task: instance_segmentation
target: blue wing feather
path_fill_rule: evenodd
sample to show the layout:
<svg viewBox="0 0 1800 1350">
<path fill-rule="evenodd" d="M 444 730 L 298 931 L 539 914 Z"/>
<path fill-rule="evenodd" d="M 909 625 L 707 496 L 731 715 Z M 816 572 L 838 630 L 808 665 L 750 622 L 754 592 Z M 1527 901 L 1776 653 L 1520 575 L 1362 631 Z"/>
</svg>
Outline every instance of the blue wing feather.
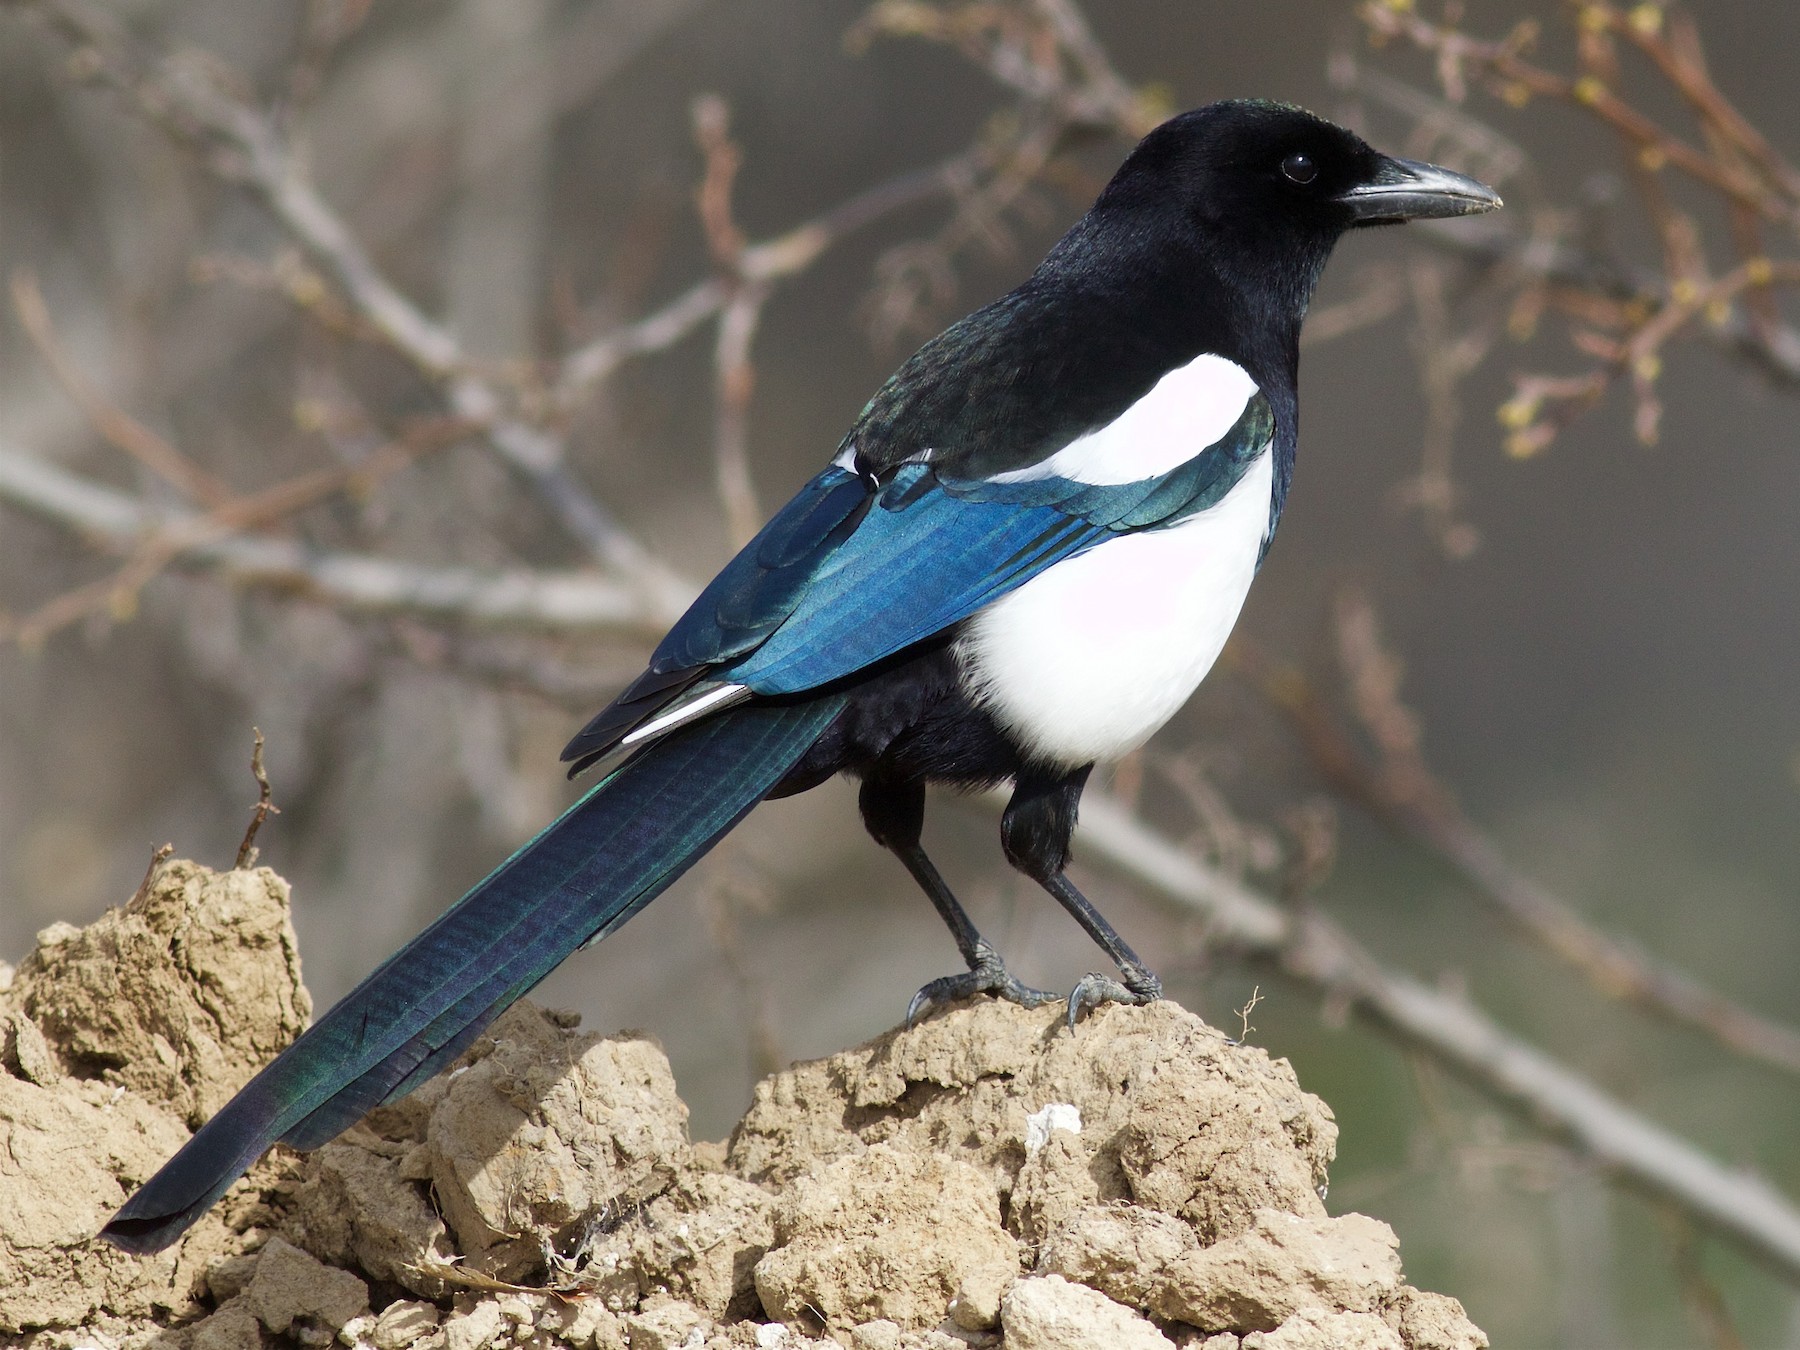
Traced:
<svg viewBox="0 0 1800 1350">
<path fill-rule="evenodd" d="M 840 712 L 843 699 L 827 695 L 795 705 L 741 708 L 661 741 L 603 781 L 364 981 L 257 1075 L 121 1208 L 104 1235 L 125 1250 L 148 1253 L 166 1247 L 277 1139 L 305 1149 L 324 1143 L 380 1103 L 402 1095 L 460 1055 L 493 1019 L 578 947 L 611 933 L 670 884 L 767 794 Z"/>
<path fill-rule="evenodd" d="M 1218 502 L 1273 440 L 1274 420 L 1268 401 L 1258 393 L 1224 436 L 1166 474 L 1123 484 L 1093 484 L 1061 477 L 957 478 L 925 462 L 906 463 L 877 479 L 836 464 L 811 480 L 713 580 L 656 650 L 644 675 L 570 743 L 563 755 L 579 772 L 701 680 L 742 684 L 758 695 L 781 696 L 818 688 L 844 678 L 950 628 L 1052 565 L 1129 531 L 1167 527 Z"/>
<path fill-rule="evenodd" d="M 929 464 L 909 464 L 898 470 L 856 525 L 815 566 L 788 617 L 763 643 L 717 673 L 762 695 L 790 694 L 830 684 L 954 625 L 1056 563 L 1123 533 L 1171 525 L 1217 503 L 1273 440 L 1273 418 L 1267 401 L 1257 395 L 1225 437 L 1165 475 L 1122 484 L 1089 484 L 1055 476 L 1004 481 L 940 478 Z"/>
</svg>

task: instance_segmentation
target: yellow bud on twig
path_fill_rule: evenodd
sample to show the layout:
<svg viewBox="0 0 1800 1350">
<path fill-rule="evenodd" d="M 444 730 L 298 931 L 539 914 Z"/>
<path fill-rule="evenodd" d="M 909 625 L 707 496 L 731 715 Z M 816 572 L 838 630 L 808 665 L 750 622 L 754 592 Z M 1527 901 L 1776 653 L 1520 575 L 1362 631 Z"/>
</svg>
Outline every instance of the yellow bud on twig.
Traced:
<svg viewBox="0 0 1800 1350">
<path fill-rule="evenodd" d="M 1520 394 L 1500 405 L 1495 412 L 1500 425 L 1516 431 L 1521 431 L 1530 426 L 1537 416 L 1542 400 L 1533 395 Z"/>
</svg>

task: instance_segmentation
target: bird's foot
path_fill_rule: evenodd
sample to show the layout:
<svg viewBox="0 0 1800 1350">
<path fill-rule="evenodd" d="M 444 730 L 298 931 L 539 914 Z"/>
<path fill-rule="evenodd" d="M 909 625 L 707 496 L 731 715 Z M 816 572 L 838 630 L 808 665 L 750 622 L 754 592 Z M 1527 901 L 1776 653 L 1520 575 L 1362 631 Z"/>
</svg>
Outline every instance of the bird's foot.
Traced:
<svg viewBox="0 0 1800 1350">
<path fill-rule="evenodd" d="M 966 972 L 939 978 L 923 986 L 913 997 L 907 1010 L 906 1027 L 912 1028 L 922 1013 L 932 1007 L 986 993 L 1029 1009 L 1057 1001 L 1061 995 L 1025 985 L 1015 978 L 996 955 L 985 958 Z"/>
<path fill-rule="evenodd" d="M 1090 973 L 1077 983 L 1067 1000 L 1067 1023 L 1072 1028 L 1087 1013 L 1105 1003 L 1117 1003 L 1140 1006 L 1163 998 L 1161 980 L 1147 969 L 1138 967 L 1121 967 L 1121 979 Z"/>
</svg>

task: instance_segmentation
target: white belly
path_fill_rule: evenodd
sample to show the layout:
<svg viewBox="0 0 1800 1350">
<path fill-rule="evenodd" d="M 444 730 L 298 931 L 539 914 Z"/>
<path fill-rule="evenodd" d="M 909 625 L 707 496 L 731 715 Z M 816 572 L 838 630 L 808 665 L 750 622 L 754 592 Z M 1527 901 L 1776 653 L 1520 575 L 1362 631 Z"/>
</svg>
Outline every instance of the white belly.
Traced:
<svg viewBox="0 0 1800 1350">
<path fill-rule="evenodd" d="M 1054 566 L 976 614 L 958 648 L 968 687 L 1032 753 L 1049 762 L 1073 765 L 1117 758 L 1138 747 L 1180 708 L 1215 662 L 1244 603 L 1270 521 L 1273 456 L 1266 450 L 1219 503 L 1174 527 L 1119 537 Z"/>
</svg>

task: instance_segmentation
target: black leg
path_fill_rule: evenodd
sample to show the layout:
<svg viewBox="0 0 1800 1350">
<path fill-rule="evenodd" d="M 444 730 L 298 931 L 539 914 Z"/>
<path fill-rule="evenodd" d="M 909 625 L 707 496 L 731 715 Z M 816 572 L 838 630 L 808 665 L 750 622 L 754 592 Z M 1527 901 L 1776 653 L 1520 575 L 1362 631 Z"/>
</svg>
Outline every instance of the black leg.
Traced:
<svg viewBox="0 0 1800 1350">
<path fill-rule="evenodd" d="M 1068 998 L 1068 1020 L 1072 1026 L 1082 1014 L 1104 1002 L 1142 1004 L 1162 998 L 1162 984 L 1065 874 L 1080 796 L 1092 765 L 1068 773 L 1056 774 L 1028 768 L 1021 773 L 1002 822 L 1002 842 L 1009 862 L 1044 887 L 1066 909 L 1118 967 L 1121 979 L 1091 973 L 1079 982 Z"/>
<path fill-rule="evenodd" d="M 1031 1008 L 1054 1000 L 1059 996 L 1023 985 L 1008 972 L 997 952 L 983 938 L 920 845 L 926 792 L 922 782 L 896 781 L 872 777 L 864 781 L 858 800 L 866 827 L 875 840 L 897 856 L 930 899 L 953 936 L 969 971 L 933 980 L 918 991 L 909 1005 L 906 1021 L 909 1027 L 926 1007 L 987 992 Z"/>
</svg>

